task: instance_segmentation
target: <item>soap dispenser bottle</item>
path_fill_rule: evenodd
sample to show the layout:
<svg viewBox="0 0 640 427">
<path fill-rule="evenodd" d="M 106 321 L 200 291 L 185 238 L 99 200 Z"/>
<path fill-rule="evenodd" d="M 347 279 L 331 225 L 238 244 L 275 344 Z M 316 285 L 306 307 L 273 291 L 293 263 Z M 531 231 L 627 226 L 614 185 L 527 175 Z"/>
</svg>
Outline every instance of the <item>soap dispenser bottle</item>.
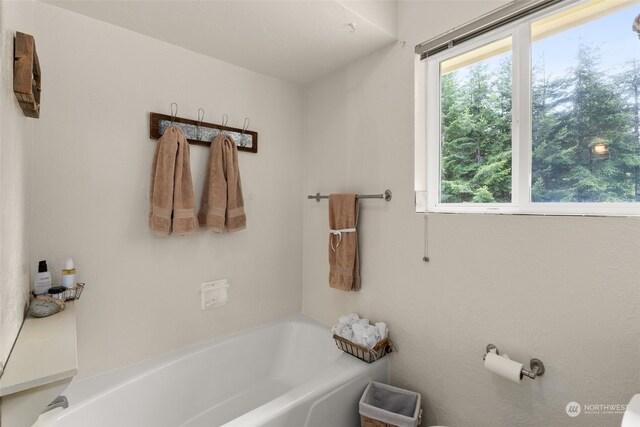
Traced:
<svg viewBox="0 0 640 427">
<path fill-rule="evenodd" d="M 39 261 L 38 270 L 34 282 L 34 290 L 37 295 L 44 294 L 48 291 L 52 284 L 51 276 L 48 270 L 46 260 L 41 260 L 43 261 Z"/>
<path fill-rule="evenodd" d="M 73 287 L 75 283 L 76 271 L 75 267 L 72 259 L 68 259 L 65 264 L 64 268 L 61 272 L 61 285 L 67 289 Z"/>
</svg>

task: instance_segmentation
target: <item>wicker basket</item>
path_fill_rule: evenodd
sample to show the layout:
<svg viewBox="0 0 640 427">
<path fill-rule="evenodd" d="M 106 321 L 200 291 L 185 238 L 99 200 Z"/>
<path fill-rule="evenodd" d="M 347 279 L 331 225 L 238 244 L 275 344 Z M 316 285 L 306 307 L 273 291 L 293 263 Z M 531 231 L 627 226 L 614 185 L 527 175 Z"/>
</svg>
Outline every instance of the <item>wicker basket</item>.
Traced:
<svg viewBox="0 0 640 427">
<path fill-rule="evenodd" d="M 385 338 L 377 343 L 371 350 L 367 348 L 354 343 L 338 335 L 334 334 L 333 337 L 337 347 L 341 350 L 368 363 L 371 363 L 379 359 L 388 353 L 393 352 L 393 343 L 389 338 Z"/>
<path fill-rule="evenodd" d="M 416 392 L 376 382 L 370 382 L 366 388 L 359 402 L 359 408 L 361 427 L 416 427 L 420 425 L 422 420 L 421 395 Z"/>
<path fill-rule="evenodd" d="M 361 421 L 361 427 L 397 427 L 396 425 L 390 424 L 361 415 L 360 417 Z"/>
</svg>

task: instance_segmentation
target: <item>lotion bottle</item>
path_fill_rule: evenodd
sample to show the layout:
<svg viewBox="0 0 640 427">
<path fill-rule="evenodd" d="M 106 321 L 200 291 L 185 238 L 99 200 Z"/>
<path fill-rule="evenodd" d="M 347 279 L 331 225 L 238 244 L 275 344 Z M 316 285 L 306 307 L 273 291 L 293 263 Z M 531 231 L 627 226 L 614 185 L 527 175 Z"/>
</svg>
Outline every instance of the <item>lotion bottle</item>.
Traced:
<svg viewBox="0 0 640 427">
<path fill-rule="evenodd" d="M 34 282 L 34 290 L 37 295 L 45 294 L 52 285 L 51 275 L 48 271 L 46 260 L 41 260 L 43 261 L 39 261 L 38 270 Z"/>
<path fill-rule="evenodd" d="M 72 259 L 68 259 L 65 264 L 64 268 L 61 272 L 61 285 L 67 289 L 73 287 L 75 283 L 76 271 L 74 264 Z"/>
</svg>

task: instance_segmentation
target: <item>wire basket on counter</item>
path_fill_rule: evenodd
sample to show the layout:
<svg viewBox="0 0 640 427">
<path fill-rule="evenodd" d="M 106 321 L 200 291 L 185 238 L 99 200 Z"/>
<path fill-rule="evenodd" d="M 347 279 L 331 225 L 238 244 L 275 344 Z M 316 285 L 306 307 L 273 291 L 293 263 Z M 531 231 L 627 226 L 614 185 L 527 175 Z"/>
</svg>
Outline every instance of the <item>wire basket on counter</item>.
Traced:
<svg viewBox="0 0 640 427">
<path fill-rule="evenodd" d="M 379 341 L 374 347 L 370 349 L 352 342 L 338 335 L 334 334 L 333 337 L 337 347 L 341 350 L 368 363 L 371 363 L 379 359 L 389 353 L 393 351 L 393 343 L 389 338 L 385 338 Z"/>
<path fill-rule="evenodd" d="M 58 293 L 47 293 L 47 295 L 60 300 L 65 301 L 70 301 L 79 300 L 83 290 L 85 286 L 85 283 L 78 283 L 70 288 L 65 289 Z"/>
</svg>

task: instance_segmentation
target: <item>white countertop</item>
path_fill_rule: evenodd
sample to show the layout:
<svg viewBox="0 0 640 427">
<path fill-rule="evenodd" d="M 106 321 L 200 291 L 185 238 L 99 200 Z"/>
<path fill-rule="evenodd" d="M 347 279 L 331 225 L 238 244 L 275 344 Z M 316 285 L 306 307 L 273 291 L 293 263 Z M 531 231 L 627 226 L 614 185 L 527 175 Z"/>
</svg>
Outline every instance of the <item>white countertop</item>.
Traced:
<svg viewBox="0 0 640 427">
<path fill-rule="evenodd" d="M 74 376 L 77 372 L 76 316 L 74 302 L 67 302 L 64 310 L 49 317 L 41 318 L 26 317 L 8 361 L 0 381 L 0 397 L 43 385 Z"/>
</svg>

